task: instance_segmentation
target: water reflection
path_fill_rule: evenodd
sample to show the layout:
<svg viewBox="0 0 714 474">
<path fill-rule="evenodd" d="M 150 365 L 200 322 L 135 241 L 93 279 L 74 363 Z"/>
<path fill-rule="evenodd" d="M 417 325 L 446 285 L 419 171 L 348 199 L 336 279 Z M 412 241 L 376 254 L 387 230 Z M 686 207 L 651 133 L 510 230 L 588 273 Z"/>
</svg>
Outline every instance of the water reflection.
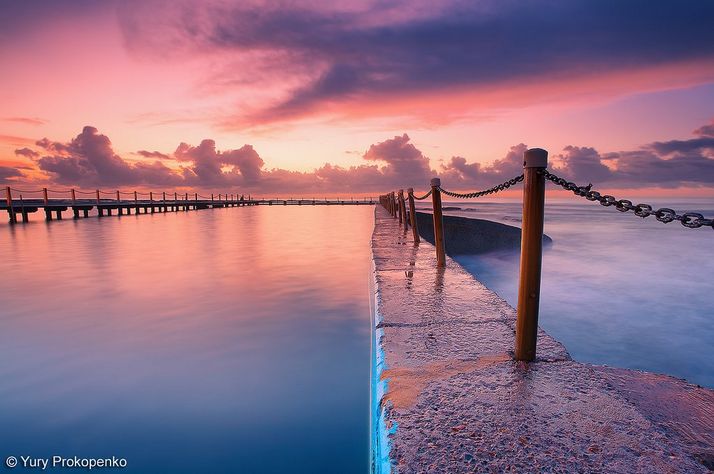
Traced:
<svg viewBox="0 0 714 474">
<path fill-rule="evenodd" d="M 323 465 L 335 472 L 366 472 L 368 461 L 369 299 L 368 288 L 372 207 L 302 207 L 260 207 L 105 218 L 1 227 L 0 259 L 4 276 L 0 340 L 0 445 L 6 455 L 124 456 L 133 472 L 313 472 Z"/>
</svg>

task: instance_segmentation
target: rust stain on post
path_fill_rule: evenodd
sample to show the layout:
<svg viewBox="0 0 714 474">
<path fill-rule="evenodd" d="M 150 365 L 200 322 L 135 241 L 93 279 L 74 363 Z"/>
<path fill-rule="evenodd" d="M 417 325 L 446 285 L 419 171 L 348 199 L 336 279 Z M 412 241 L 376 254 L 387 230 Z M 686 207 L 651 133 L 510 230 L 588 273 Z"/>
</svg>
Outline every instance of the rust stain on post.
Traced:
<svg viewBox="0 0 714 474">
<path fill-rule="evenodd" d="M 545 178 L 542 172 L 547 166 L 547 150 L 535 148 L 524 151 L 524 179 L 522 232 L 521 243 L 520 274 L 517 314 L 515 348 L 515 359 L 521 361 L 531 361 L 535 359 L 537 337 L 542 257 L 542 250 L 545 192 Z"/>
</svg>

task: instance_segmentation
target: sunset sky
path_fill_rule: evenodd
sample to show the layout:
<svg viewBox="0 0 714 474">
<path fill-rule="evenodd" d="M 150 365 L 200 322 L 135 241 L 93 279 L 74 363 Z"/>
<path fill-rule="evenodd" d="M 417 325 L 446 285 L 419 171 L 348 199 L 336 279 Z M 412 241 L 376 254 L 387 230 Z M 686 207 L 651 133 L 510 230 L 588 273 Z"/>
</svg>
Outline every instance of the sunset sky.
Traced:
<svg viewBox="0 0 714 474">
<path fill-rule="evenodd" d="M 446 188 L 466 190 L 490 186 L 520 173 L 522 150 L 534 146 L 549 149 L 553 169 L 572 179 L 602 188 L 681 195 L 714 196 L 714 1 L 490 1 L 325 1 L 0 0 L 0 181 L 5 185 L 218 189 L 259 193 L 372 193 L 398 187 L 426 188 L 430 176 L 440 175 Z"/>
</svg>

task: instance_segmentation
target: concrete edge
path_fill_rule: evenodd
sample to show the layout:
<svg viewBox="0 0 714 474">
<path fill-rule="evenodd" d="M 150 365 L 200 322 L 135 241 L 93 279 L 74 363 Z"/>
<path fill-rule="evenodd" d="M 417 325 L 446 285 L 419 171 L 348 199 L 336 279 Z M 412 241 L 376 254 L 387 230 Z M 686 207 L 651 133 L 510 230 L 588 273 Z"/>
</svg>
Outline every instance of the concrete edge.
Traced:
<svg viewBox="0 0 714 474">
<path fill-rule="evenodd" d="M 391 470 L 390 453 L 390 435 L 396 431 L 396 426 L 388 428 L 386 424 L 385 409 L 382 405 L 381 401 L 387 392 L 388 388 L 388 380 L 381 378 L 386 366 L 385 357 L 381 342 L 384 331 L 380 326 L 382 319 L 379 313 L 379 293 L 376 275 L 377 275 L 374 253 L 371 249 L 371 272 L 369 280 L 370 301 L 371 341 L 371 347 L 370 414 L 370 469 L 373 474 L 390 474 Z"/>
</svg>

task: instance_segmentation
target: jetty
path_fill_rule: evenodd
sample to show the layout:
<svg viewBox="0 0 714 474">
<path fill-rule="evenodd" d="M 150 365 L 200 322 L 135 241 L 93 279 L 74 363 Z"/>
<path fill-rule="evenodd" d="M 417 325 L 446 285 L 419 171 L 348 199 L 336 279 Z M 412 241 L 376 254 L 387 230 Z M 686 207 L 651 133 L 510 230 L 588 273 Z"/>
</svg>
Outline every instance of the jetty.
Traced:
<svg viewBox="0 0 714 474">
<path fill-rule="evenodd" d="M 98 217 L 117 215 L 148 214 L 219 208 L 264 205 L 298 205 L 374 205 L 376 201 L 372 198 L 351 199 L 339 198 L 331 199 L 279 198 L 254 198 L 250 196 L 226 193 L 203 195 L 198 193 L 176 192 L 103 191 L 98 189 L 93 191 L 85 191 L 73 189 L 61 190 L 51 190 L 47 188 L 28 190 L 20 190 L 8 186 L 3 189 L 5 195 L 0 204 L 0 211 L 7 211 L 10 224 L 29 222 L 29 214 L 44 211 L 46 221 L 62 220 L 64 212 L 71 211 L 74 219 L 90 217 L 90 212 L 94 211 L 91 215 Z"/>
<path fill-rule="evenodd" d="M 584 198 L 642 217 L 653 216 L 663 223 L 676 221 L 689 228 L 712 226 L 712 221 L 694 213 L 679 214 L 671 209 L 654 210 L 649 206 L 600 194 L 586 186 L 578 186 L 548 173 L 545 150 L 528 150 L 524 159 L 524 174 L 491 189 L 461 195 L 444 190 L 436 177 L 424 197 L 415 196 L 412 189 L 396 191 L 380 196 L 380 206 L 375 207 L 375 226 L 372 239 L 373 267 L 373 340 L 371 421 L 372 465 L 373 473 L 550 472 L 605 472 L 609 473 L 710 472 L 714 469 L 714 391 L 665 375 L 582 363 L 572 360 L 565 347 L 538 327 L 545 181 L 550 181 Z M 514 309 L 447 255 L 440 194 L 471 198 L 498 192 L 523 181 L 523 222 L 518 244 L 521 250 L 518 309 Z M 433 214 L 417 216 L 414 201 L 431 197 Z M 432 221 L 429 242 L 420 233 L 427 215 Z M 488 225 L 481 227 L 488 238 L 498 238 L 498 228 Z"/>
</svg>

